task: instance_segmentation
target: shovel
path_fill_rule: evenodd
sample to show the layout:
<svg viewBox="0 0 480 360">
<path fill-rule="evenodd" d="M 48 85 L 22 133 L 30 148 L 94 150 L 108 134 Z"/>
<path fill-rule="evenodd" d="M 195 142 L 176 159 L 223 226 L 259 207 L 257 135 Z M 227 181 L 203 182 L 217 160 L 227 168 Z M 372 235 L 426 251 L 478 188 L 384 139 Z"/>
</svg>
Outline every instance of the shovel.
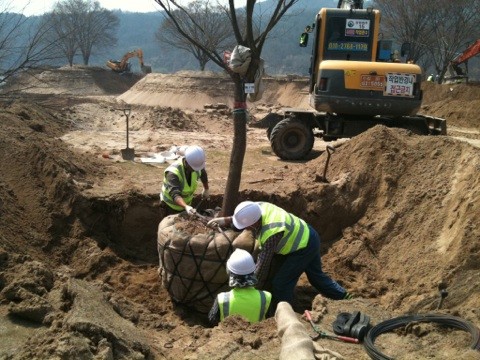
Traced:
<svg viewBox="0 0 480 360">
<path fill-rule="evenodd" d="M 327 154 L 327 158 L 322 176 L 315 180 L 328 183 L 329 182 L 326 177 L 327 170 L 329 163 L 331 155 L 331 154 L 335 152 L 335 148 L 333 146 L 329 145 L 328 144 L 326 148 Z"/>
<path fill-rule="evenodd" d="M 122 109 L 125 115 L 126 119 L 126 147 L 125 149 L 121 149 L 122 158 L 125 160 L 134 160 L 135 157 L 135 153 L 133 148 L 129 148 L 129 118 L 131 110 L 130 106 L 129 108 L 124 108 Z"/>
</svg>

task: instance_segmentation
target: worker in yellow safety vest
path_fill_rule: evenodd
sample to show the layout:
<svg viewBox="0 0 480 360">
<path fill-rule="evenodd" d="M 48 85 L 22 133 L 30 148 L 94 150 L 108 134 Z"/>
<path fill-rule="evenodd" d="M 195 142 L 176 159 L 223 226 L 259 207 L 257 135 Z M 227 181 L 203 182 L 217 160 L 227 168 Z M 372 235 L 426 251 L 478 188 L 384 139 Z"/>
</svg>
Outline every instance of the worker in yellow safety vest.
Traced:
<svg viewBox="0 0 480 360">
<path fill-rule="evenodd" d="M 208 176 L 205 167 L 205 152 L 200 146 L 188 146 L 185 151 L 185 155 L 174 162 L 165 169 L 162 189 L 160 195 L 162 206 L 166 212 L 165 216 L 183 211 L 186 211 L 188 215 L 192 215 L 196 213 L 196 209 L 191 206 L 194 195 L 197 188 L 197 183 L 199 179 L 203 184 L 202 199 L 209 199 L 209 193 Z"/>
<path fill-rule="evenodd" d="M 272 279 L 272 304 L 270 308 L 270 314 L 274 313 L 277 304 L 282 300 L 292 304 L 296 283 L 304 271 L 310 283 L 324 296 L 336 300 L 353 298 L 351 294 L 322 270 L 320 251 L 320 237 L 316 230 L 302 219 L 273 204 L 266 202 L 260 202 L 244 201 L 236 207 L 233 216 L 213 218 L 206 225 L 214 228 L 221 226 L 233 226 L 238 230 L 247 229 L 252 231 L 259 245 L 260 249 L 255 272 L 261 286 L 266 282 L 273 256 L 279 254 L 284 256 L 284 260 Z"/>
<path fill-rule="evenodd" d="M 209 320 L 212 325 L 216 325 L 230 315 L 240 315 L 251 323 L 255 323 L 264 320 L 271 302 L 271 293 L 255 289 L 257 282 L 255 274 L 255 264 L 252 256 L 248 251 L 241 249 L 236 249 L 229 258 L 226 265 L 229 276 L 229 285 L 232 290 L 218 294 L 212 307 L 209 313 Z"/>
</svg>

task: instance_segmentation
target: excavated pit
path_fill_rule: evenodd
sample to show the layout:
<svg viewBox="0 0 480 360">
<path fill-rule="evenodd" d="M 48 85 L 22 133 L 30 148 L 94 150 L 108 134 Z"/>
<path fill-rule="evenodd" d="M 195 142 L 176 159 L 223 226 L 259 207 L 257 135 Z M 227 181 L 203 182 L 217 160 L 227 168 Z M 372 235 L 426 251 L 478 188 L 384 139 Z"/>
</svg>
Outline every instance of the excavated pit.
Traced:
<svg viewBox="0 0 480 360">
<path fill-rule="evenodd" d="M 158 198 L 153 195 L 134 194 L 127 197 L 120 197 L 111 199 L 99 198 L 92 198 L 83 200 L 75 210 L 79 215 L 80 220 L 88 230 L 85 235 L 89 236 L 97 242 L 102 249 L 108 246 L 121 258 L 129 261 L 153 264 L 158 263 L 158 256 L 156 252 L 156 234 L 161 215 Z"/>
<path fill-rule="evenodd" d="M 119 257 L 128 261 L 153 264 L 158 264 L 158 256 L 156 248 L 158 224 L 164 218 L 157 194 L 146 195 L 142 194 L 130 194 L 126 197 L 102 198 L 84 198 L 75 205 L 74 211 L 85 228 L 85 235 L 95 240 L 101 248 L 110 247 Z M 289 197 L 277 196 L 270 196 L 266 198 L 264 193 L 245 191 L 239 194 L 239 201 L 247 200 L 254 201 L 270 201 L 290 212 L 301 216 L 308 204 L 308 199 L 296 196 L 296 201 L 292 202 Z M 342 232 L 344 228 L 335 226 L 329 229 L 329 235 L 326 239 L 322 239 L 322 249 L 325 253 Z M 202 209 L 198 209 L 200 213 L 207 209 L 214 209 L 222 205 L 222 196 L 216 195 L 202 203 Z M 322 222 L 329 222 L 337 224 L 334 215 L 330 213 L 323 217 Z M 310 223 L 314 228 L 319 228 L 320 222 L 312 218 Z M 63 227 L 69 224 L 58 224 L 57 227 Z"/>
</svg>

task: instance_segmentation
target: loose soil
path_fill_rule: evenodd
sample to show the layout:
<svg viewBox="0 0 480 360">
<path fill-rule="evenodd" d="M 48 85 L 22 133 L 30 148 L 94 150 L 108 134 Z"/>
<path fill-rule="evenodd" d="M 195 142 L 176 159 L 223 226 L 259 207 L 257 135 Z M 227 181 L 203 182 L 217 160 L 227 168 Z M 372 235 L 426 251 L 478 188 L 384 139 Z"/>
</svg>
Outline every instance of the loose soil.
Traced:
<svg viewBox="0 0 480 360">
<path fill-rule="evenodd" d="M 187 72 L 125 77 L 101 68 L 76 67 L 47 70 L 22 77 L 8 87 L 0 108 L 0 359 L 278 359 L 281 345 L 274 317 L 252 326 L 236 316 L 213 328 L 207 325 L 206 316 L 174 302 L 159 282 L 156 231 L 162 216 L 158 195 L 167 163 L 151 162 L 155 155 L 176 146 L 195 144 L 205 147 L 212 197 L 200 207 L 209 210 L 221 205 L 227 176 L 233 134 L 231 84 L 223 74 Z M 437 313 L 457 316 L 479 327 L 480 323 L 480 121 L 478 115 L 480 88 L 477 84 L 440 85 L 427 83 L 421 113 L 447 118 L 448 136 L 418 136 L 406 130 L 378 126 L 358 136 L 332 143 L 337 148 L 330 160 L 326 182 L 321 181 L 327 157 L 325 143 L 318 139 L 307 161 L 282 161 L 272 153 L 262 120 L 267 114 L 284 106 L 308 108 L 307 78 L 267 78 L 265 98 L 249 106 L 247 145 L 240 189 L 240 200 L 268 200 L 305 219 L 318 230 L 322 238 L 323 268 L 358 298 L 336 302 L 322 297 L 301 277 L 293 307 L 309 332 L 310 325 L 302 316 L 305 309 L 311 309 L 314 319 L 323 330 L 331 331 L 337 313 L 359 311 L 369 314 L 373 325 L 404 314 Z M 375 343 L 382 352 L 398 359 L 479 359 L 479 352 L 469 349 L 473 340 L 468 332 L 430 323 L 420 323 L 380 336 Z M 315 341 L 349 359 L 370 359 L 362 345 L 354 345 L 321 338 Z M 121 150 L 127 147 L 127 118 L 129 148 L 135 149 L 135 161 L 122 160 Z M 439 287 L 446 287 L 448 294 L 439 310 Z M 123 109 L 132 108 L 127 117 Z"/>
</svg>

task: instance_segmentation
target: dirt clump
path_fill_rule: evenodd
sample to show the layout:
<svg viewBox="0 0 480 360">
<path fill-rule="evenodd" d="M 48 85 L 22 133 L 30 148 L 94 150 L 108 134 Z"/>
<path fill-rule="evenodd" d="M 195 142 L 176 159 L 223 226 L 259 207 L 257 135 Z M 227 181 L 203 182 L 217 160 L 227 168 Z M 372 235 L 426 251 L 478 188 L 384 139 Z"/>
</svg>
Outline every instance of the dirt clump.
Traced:
<svg viewBox="0 0 480 360">
<path fill-rule="evenodd" d="M 229 85 L 221 76 L 188 74 L 149 74 L 134 85 L 125 80 L 126 89 L 120 97 L 96 91 L 98 84 L 114 74 L 93 69 L 89 84 L 81 94 L 72 89 L 54 97 L 23 91 L 16 99 L 0 103 L 0 283 L 0 357 L 11 359 L 53 358 L 104 359 L 277 359 L 281 346 L 274 318 L 252 325 L 235 316 L 211 329 L 205 315 L 173 301 L 159 280 L 156 235 L 162 216 L 158 195 L 167 162 L 142 162 L 149 156 L 179 145 L 198 144 L 206 149 L 212 199 L 201 203 L 201 209 L 220 207 L 227 174 L 233 133 L 230 112 L 214 104 L 229 104 Z M 297 288 L 293 307 L 309 332 L 310 324 L 302 318 L 303 311 L 310 308 L 319 327 L 329 332 L 337 313 L 358 310 L 370 314 L 373 325 L 406 313 L 442 313 L 456 316 L 480 326 L 480 149 L 474 145 L 480 138 L 475 99 L 480 95 L 478 86 L 455 85 L 453 92 L 437 84 L 427 84 L 422 112 L 446 118 L 453 133 L 446 136 L 417 136 L 408 131 L 377 126 L 351 139 L 338 141 L 328 169 L 327 182 L 320 181 L 327 156 L 324 142 L 317 140 L 308 161 L 281 161 L 272 153 L 264 128 L 249 126 L 239 200 L 270 201 L 305 219 L 318 230 L 322 239 L 323 267 L 330 275 L 359 297 L 346 301 L 332 301 L 317 294 L 302 276 Z M 416 330 L 403 329 L 378 338 L 380 350 L 396 358 L 475 359 L 479 352 L 469 349 L 472 339 L 467 332 L 428 324 L 414 326 Z M 305 82 L 289 79 L 270 79 L 264 99 L 250 107 L 252 122 L 260 119 L 272 109 L 305 104 Z M 320 338 L 317 342 L 349 359 L 369 359 L 363 347 Z M 125 147 L 125 117 L 121 108 L 130 104 L 130 146 L 135 148 L 136 161 L 123 161 L 119 150 Z M 446 286 L 448 294 L 439 310 L 439 285 Z M 83 78 L 89 69 L 67 70 Z M 148 94 L 148 104 L 132 101 Z M 44 76 L 64 76 L 60 69 Z M 215 87 L 224 97 L 210 96 Z"/>
</svg>

